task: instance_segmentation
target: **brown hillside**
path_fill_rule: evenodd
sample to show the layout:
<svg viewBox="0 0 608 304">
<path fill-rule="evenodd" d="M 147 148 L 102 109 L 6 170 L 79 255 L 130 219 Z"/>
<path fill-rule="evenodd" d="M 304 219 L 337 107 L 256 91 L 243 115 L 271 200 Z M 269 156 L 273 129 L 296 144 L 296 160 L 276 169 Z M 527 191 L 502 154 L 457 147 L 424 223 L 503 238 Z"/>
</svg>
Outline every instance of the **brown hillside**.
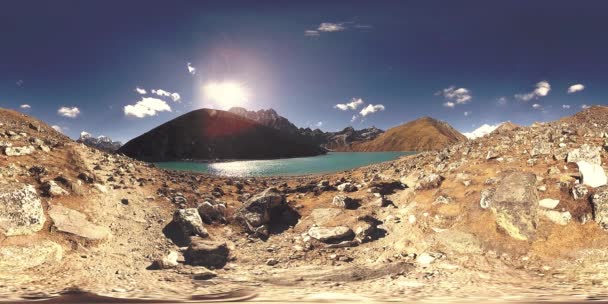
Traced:
<svg viewBox="0 0 608 304">
<path fill-rule="evenodd" d="M 368 152 L 375 151 L 421 151 L 441 149 L 451 144 L 461 141 L 466 141 L 466 137 L 453 128 L 448 124 L 429 117 L 423 117 L 407 123 L 390 129 L 372 141 L 361 143 L 356 143 L 352 145 L 352 151 L 359 151 Z"/>
</svg>

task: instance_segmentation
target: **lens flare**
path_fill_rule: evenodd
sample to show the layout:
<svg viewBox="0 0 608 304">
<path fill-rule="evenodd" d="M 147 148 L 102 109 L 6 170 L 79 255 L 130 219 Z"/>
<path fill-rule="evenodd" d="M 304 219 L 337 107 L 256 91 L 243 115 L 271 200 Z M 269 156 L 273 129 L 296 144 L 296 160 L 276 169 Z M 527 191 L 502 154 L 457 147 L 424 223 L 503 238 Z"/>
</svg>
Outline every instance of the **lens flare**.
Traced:
<svg viewBox="0 0 608 304">
<path fill-rule="evenodd" d="M 247 89 L 244 85 L 234 82 L 211 82 L 204 85 L 203 90 L 206 98 L 218 106 L 222 108 L 228 108 L 236 106 L 241 106 L 247 102 L 249 98 L 249 93 Z"/>
</svg>

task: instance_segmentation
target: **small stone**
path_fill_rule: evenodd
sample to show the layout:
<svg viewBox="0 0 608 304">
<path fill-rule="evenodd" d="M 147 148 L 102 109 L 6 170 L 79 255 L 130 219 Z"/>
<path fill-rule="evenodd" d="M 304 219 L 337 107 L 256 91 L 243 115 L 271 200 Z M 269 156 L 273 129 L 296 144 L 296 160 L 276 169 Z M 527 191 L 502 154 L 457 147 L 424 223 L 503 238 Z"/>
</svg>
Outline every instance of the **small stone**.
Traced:
<svg viewBox="0 0 608 304">
<path fill-rule="evenodd" d="M 559 204 L 559 200 L 551 199 L 550 199 L 546 198 L 548 199 L 543 199 L 539 201 L 539 206 L 548 209 L 553 209 Z"/>
<path fill-rule="evenodd" d="M 271 258 L 266 261 L 266 265 L 271 266 L 277 265 L 280 262 L 277 259 Z"/>
</svg>

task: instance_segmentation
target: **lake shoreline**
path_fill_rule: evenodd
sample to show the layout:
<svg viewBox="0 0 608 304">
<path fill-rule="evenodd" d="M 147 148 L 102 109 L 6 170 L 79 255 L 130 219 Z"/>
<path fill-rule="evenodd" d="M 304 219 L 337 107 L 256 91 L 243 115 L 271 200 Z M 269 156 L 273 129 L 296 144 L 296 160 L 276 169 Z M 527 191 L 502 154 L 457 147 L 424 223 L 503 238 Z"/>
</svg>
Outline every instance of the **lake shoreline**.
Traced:
<svg viewBox="0 0 608 304">
<path fill-rule="evenodd" d="M 297 177 L 345 172 L 361 167 L 393 160 L 405 156 L 414 154 L 417 152 L 329 152 L 326 154 L 317 156 L 275 159 L 241 160 L 217 160 L 213 161 L 207 160 L 188 160 L 165 162 L 158 162 L 154 163 L 157 167 L 162 169 L 200 173 L 213 176 L 236 177 Z"/>
</svg>

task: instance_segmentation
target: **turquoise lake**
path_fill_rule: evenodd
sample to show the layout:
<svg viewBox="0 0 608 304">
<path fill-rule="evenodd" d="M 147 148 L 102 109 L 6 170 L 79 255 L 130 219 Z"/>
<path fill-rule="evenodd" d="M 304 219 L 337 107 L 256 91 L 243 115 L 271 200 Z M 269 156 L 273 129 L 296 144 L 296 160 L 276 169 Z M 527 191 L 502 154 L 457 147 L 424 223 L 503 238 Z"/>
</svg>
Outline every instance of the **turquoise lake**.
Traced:
<svg viewBox="0 0 608 304">
<path fill-rule="evenodd" d="M 240 177 L 253 176 L 288 176 L 327 173 L 343 171 L 372 164 L 396 159 L 401 156 L 414 154 L 414 152 L 331 152 L 325 155 L 310 157 L 280 159 L 268 160 L 252 160 L 206 163 L 182 161 L 172 162 L 160 162 L 155 164 L 159 167 L 165 169 L 192 171 L 201 172 L 225 176 L 236 176 Z"/>
</svg>

